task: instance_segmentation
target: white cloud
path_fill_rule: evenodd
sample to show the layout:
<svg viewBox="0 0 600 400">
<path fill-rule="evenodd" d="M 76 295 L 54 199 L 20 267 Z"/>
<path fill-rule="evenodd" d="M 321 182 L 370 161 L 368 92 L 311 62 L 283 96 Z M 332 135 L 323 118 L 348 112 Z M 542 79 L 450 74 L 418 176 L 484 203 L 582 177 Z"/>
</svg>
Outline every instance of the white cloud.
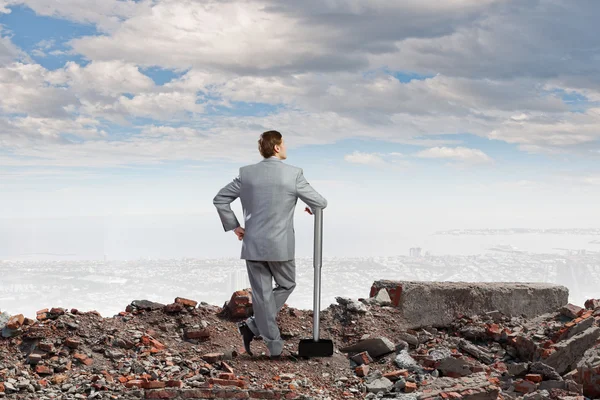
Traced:
<svg viewBox="0 0 600 400">
<path fill-rule="evenodd" d="M 378 153 L 365 153 L 358 151 L 356 151 L 351 154 L 345 155 L 344 158 L 347 162 L 360 164 L 373 165 L 380 165 L 385 163 L 385 162 Z"/>
<path fill-rule="evenodd" d="M 89 2 L 77 0 L 0 0 L 0 11 L 4 7 L 15 5 L 25 5 L 33 10 L 39 15 L 62 18 L 76 22 L 86 24 L 94 24 L 101 30 L 108 32 L 120 25 L 124 19 L 131 16 L 136 12 L 141 12 L 147 8 L 148 1 L 136 2 L 132 0 L 103 0 L 99 2 Z"/>
<path fill-rule="evenodd" d="M 64 117 L 68 116 L 67 107 L 78 102 L 75 96 L 64 88 L 49 85 L 47 81 L 49 72 L 38 64 L 32 64 L 15 63 L 0 69 L 0 93 L 10 93 L 10 96 L 0 96 L 0 110 L 6 113 L 24 113 L 31 116 L 52 117 Z"/>
<path fill-rule="evenodd" d="M 416 153 L 416 157 L 425 158 L 448 159 L 462 162 L 475 164 L 484 163 L 489 163 L 493 161 L 490 157 L 480 150 L 462 147 L 448 148 L 450 147 L 436 147 L 428 149 Z"/>
<path fill-rule="evenodd" d="M 9 36 L 4 35 L 5 30 L 0 23 L 0 66 L 8 64 L 18 58 L 27 58 L 25 54 L 21 52 L 19 48 L 13 44 Z M 0 2 L 0 16 L 2 13 L 2 5 Z"/>
<path fill-rule="evenodd" d="M 141 73 L 138 67 L 132 64 L 128 64 L 121 61 L 116 60 L 114 61 L 98 61 L 92 62 L 83 67 L 76 63 L 71 61 L 66 63 L 64 68 L 50 75 L 50 81 L 54 84 L 67 85 L 80 96 L 88 95 L 116 97 L 123 93 L 137 93 L 141 91 L 152 90 L 154 87 L 154 82 L 147 76 Z"/>
</svg>

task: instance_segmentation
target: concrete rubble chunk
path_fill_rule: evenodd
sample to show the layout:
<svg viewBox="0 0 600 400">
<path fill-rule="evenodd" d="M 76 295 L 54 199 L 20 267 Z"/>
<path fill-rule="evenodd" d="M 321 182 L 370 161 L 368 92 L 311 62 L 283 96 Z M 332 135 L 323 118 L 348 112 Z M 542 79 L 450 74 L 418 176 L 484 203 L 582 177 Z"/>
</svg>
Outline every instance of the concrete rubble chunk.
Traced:
<svg viewBox="0 0 600 400">
<path fill-rule="evenodd" d="M 376 338 L 373 338 L 362 340 L 352 345 L 341 348 L 340 351 L 346 353 L 359 353 L 364 351 L 368 352 L 371 357 L 375 358 L 395 351 L 395 346 L 392 341 L 385 337 L 380 337 Z"/>
<path fill-rule="evenodd" d="M 383 288 L 385 289 L 380 289 L 375 297 L 375 301 L 381 305 L 391 305 L 391 299 L 387 290 L 387 289 Z"/>
<path fill-rule="evenodd" d="M 394 360 L 397 366 L 401 369 L 406 369 L 414 372 L 423 370 L 421 367 L 414 359 L 406 350 L 401 350 L 397 355 Z"/>
<path fill-rule="evenodd" d="M 563 315 L 569 318 L 573 319 L 577 318 L 584 309 L 581 307 L 568 303 L 568 304 L 560 308 L 559 312 Z"/>
<path fill-rule="evenodd" d="M 552 367 L 560 374 L 566 373 L 570 365 L 576 365 L 584 355 L 585 351 L 592 347 L 600 335 L 600 328 L 596 327 L 592 327 L 566 340 L 560 342 L 554 345 L 554 351 L 546 358 L 541 360 L 546 364 Z"/>
<path fill-rule="evenodd" d="M 399 338 L 407 343 L 411 346 L 414 347 L 418 347 L 419 343 L 418 337 L 407 332 L 400 332 L 398 335 Z"/>
<path fill-rule="evenodd" d="M 384 377 L 381 377 L 369 383 L 365 384 L 367 388 L 368 392 L 372 393 L 387 392 L 391 390 L 394 385 L 390 380 Z"/>
<path fill-rule="evenodd" d="M 529 372 L 535 374 L 541 374 L 545 380 L 554 380 L 563 381 L 562 377 L 558 374 L 554 368 L 542 362 L 539 361 L 531 363 L 529 368 Z"/>
<path fill-rule="evenodd" d="M 373 283 L 370 296 L 372 297 L 382 289 L 387 289 L 393 305 L 400 308 L 403 318 L 410 327 L 414 328 L 426 326 L 439 327 L 449 325 L 458 314 L 468 315 L 474 315 L 492 311 L 498 311 L 507 316 L 520 315 L 531 317 L 554 311 L 568 303 L 568 290 L 565 286 L 534 282 L 529 283 L 511 282 L 444 282 L 379 280 Z"/>
<path fill-rule="evenodd" d="M 357 300 L 352 299 L 348 297 L 344 297 L 338 296 L 339 297 L 335 297 L 336 301 L 341 305 L 345 307 L 348 311 L 356 313 L 365 313 L 368 311 L 365 305 L 359 301 Z"/>
</svg>

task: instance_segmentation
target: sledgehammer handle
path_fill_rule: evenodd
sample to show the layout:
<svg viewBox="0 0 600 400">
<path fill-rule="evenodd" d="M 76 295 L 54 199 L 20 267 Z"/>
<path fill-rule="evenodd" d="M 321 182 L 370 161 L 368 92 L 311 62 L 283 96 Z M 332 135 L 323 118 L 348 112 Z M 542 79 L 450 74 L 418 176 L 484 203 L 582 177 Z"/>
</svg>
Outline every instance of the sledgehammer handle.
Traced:
<svg viewBox="0 0 600 400">
<path fill-rule="evenodd" d="M 316 208 L 314 216 L 315 217 L 314 234 L 314 254 L 313 258 L 314 268 L 314 293 L 313 316 L 313 341 L 317 342 L 319 339 L 319 323 L 320 305 L 321 283 L 322 250 L 323 234 L 323 208 Z"/>
</svg>

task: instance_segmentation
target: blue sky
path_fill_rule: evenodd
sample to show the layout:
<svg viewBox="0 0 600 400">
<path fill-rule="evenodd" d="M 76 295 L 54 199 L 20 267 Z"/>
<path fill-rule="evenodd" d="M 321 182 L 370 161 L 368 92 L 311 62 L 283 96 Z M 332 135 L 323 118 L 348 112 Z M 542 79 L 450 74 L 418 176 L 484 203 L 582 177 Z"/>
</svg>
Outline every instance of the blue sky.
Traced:
<svg viewBox="0 0 600 400">
<path fill-rule="evenodd" d="M 330 199 L 332 219 L 341 222 L 350 211 L 369 231 L 372 218 L 410 230 L 407 217 L 430 212 L 429 228 L 512 225 L 584 225 L 600 216 L 595 204 L 600 198 L 600 82 L 597 77 L 600 57 L 595 41 L 600 28 L 586 16 L 600 11 L 595 3 L 491 1 L 442 2 L 427 0 L 421 4 L 383 1 L 355 6 L 352 1 L 279 3 L 269 0 L 214 2 L 209 8 L 193 2 L 107 0 L 99 4 L 73 0 L 57 3 L 44 0 L 0 0 L 0 198 L 0 218 L 101 215 L 213 213 L 216 232 L 220 227 L 211 201 L 216 191 L 231 180 L 240 166 L 261 160 L 255 145 L 261 132 L 276 128 L 287 138 L 289 163 L 302 167 L 311 184 Z M 563 33 L 560 38 L 538 34 L 558 26 Z"/>
</svg>

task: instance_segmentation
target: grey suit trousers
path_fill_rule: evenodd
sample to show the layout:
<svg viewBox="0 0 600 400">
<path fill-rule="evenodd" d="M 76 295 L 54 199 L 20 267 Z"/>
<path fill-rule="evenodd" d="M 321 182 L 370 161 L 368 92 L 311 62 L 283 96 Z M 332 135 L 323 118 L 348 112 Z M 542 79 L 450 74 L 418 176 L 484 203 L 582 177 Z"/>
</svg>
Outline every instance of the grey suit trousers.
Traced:
<svg viewBox="0 0 600 400">
<path fill-rule="evenodd" d="M 267 346 L 270 355 L 278 355 L 282 352 L 284 342 L 281 338 L 276 319 L 277 314 L 296 286 L 295 277 L 295 260 L 283 261 L 266 261 L 246 260 L 247 269 L 252 291 L 254 315 L 245 321 L 255 335 L 260 335 Z M 277 287 L 273 288 L 273 278 Z"/>
</svg>

